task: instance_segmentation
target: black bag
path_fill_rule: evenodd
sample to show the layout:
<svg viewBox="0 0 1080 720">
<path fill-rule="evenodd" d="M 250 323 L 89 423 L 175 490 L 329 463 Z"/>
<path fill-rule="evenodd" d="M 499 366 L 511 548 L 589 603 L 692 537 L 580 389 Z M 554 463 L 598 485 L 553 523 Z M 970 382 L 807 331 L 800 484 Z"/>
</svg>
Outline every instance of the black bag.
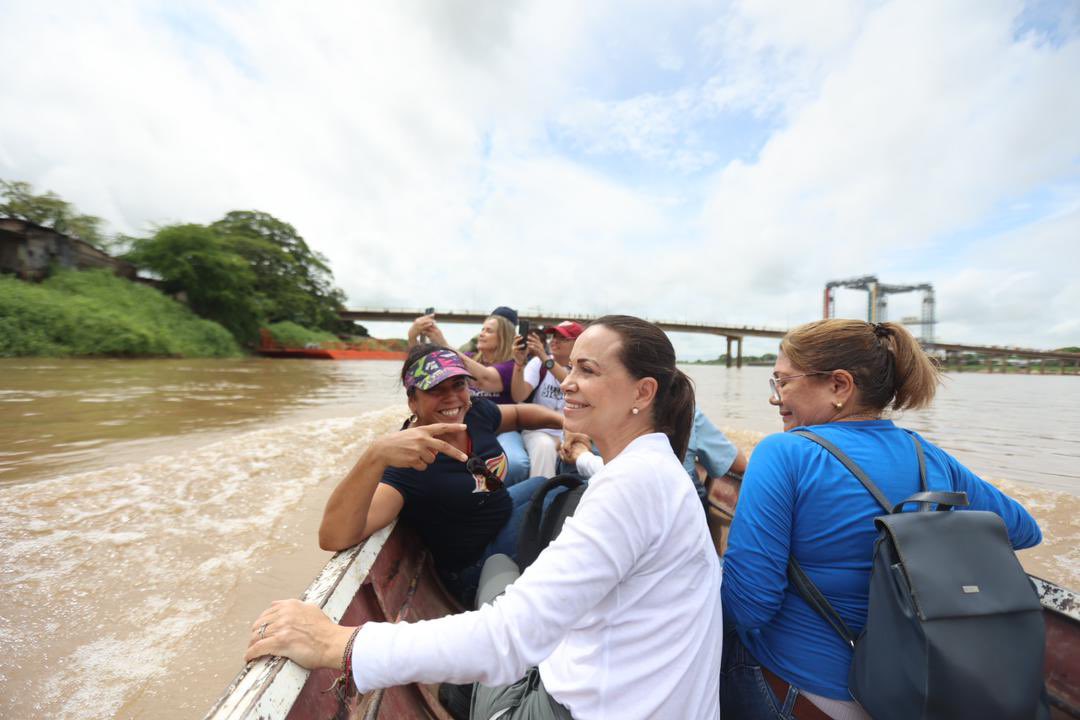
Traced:
<svg viewBox="0 0 1080 720">
<path fill-rule="evenodd" d="M 549 479 L 535 492 L 520 528 L 519 537 L 517 562 L 522 571 L 534 562 L 541 552 L 559 534 L 566 519 L 572 515 L 587 487 L 586 483 L 576 474 L 562 474 Z M 555 497 L 545 513 L 543 504 L 548 493 L 560 487 L 564 487 L 568 489 Z"/>
<path fill-rule="evenodd" d="M 919 440 L 912 436 L 918 458 L 922 491 L 891 508 L 888 500 L 861 468 L 830 442 L 808 431 L 795 431 L 825 448 L 852 472 L 887 512 L 873 521 L 880 534 L 875 543 L 866 624 L 857 639 L 795 560 L 789 557 L 788 577 L 797 592 L 854 648 L 848 683 L 851 694 L 875 720 L 960 719 L 1028 720 L 1048 717 L 1043 682 L 1045 631 L 1040 599 L 1013 551 L 1002 519 L 992 512 L 947 510 L 968 504 L 966 492 L 927 492 L 925 460 Z M 906 503 L 920 503 L 918 512 L 901 512 Z M 930 503 L 937 503 L 939 511 L 929 511 Z"/>
</svg>

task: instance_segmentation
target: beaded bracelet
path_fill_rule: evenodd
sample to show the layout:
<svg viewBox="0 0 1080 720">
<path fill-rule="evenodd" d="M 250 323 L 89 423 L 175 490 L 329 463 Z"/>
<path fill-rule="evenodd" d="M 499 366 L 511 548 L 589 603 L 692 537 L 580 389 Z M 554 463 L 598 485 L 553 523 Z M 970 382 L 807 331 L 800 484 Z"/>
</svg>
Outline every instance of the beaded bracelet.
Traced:
<svg viewBox="0 0 1080 720">
<path fill-rule="evenodd" d="M 349 685 L 352 681 L 351 661 L 353 645 L 360 628 L 356 627 L 352 632 L 344 650 L 340 667 L 341 673 L 331 686 L 322 692 L 336 691 L 340 701 L 344 703 Z"/>
<path fill-rule="evenodd" d="M 354 642 L 358 634 L 360 627 L 355 628 L 347 642 L 342 658 L 341 669 L 342 673 L 347 675 L 349 681 L 351 678 L 351 661 Z"/>
</svg>

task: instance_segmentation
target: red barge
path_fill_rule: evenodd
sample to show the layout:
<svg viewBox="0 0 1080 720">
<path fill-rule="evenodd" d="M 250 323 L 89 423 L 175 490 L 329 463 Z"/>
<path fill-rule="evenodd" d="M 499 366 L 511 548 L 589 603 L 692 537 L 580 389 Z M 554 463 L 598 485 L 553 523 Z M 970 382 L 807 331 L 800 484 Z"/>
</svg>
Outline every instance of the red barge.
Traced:
<svg viewBox="0 0 1080 720">
<path fill-rule="evenodd" d="M 347 343 L 326 343 L 302 348 L 286 347 L 275 341 L 272 335 L 265 328 L 260 333 L 260 343 L 256 350 L 259 355 L 266 357 L 294 359 L 353 360 L 405 360 L 407 352 L 381 349 L 377 350 L 358 348 Z"/>
</svg>

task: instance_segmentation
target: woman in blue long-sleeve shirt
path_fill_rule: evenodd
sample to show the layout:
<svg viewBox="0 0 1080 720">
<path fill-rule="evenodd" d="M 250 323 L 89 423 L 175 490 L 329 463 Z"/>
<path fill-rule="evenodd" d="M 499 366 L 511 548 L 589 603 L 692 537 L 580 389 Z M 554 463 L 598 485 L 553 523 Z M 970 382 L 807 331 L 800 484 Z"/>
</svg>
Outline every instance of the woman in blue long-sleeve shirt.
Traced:
<svg viewBox="0 0 1080 720">
<path fill-rule="evenodd" d="M 765 438 L 755 450 L 744 479 L 724 563 L 723 602 L 726 619 L 737 633 L 726 636 L 722 703 L 728 717 L 786 718 L 801 708 L 839 718 L 867 718 L 847 691 L 847 678 L 852 656 L 850 648 L 786 581 L 787 558 L 792 555 L 856 634 L 865 624 L 875 531 L 873 520 L 882 508 L 848 470 L 825 449 L 803 437 L 786 432 Z M 773 374 L 771 403 L 778 408 L 786 431 L 806 427 L 836 445 L 860 465 L 894 504 L 919 490 L 918 463 L 908 432 L 882 416 L 888 407 L 897 410 L 925 407 L 930 403 L 940 379 L 937 370 L 905 327 L 894 323 L 871 324 L 850 320 L 825 320 L 798 327 L 785 336 Z M 1003 518 L 1014 549 L 1035 546 L 1042 538 L 1036 522 L 1021 505 L 978 477 L 945 452 L 915 434 L 925 451 L 929 489 L 967 492 L 971 509 L 993 511 Z"/>
</svg>

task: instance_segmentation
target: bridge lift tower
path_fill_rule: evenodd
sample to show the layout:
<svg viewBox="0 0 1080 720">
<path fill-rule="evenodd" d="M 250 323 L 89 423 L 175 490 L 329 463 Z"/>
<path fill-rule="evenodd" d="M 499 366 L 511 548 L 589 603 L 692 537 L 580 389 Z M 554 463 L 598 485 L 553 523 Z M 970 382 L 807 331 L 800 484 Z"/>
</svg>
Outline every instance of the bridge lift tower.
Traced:
<svg viewBox="0 0 1080 720">
<path fill-rule="evenodd" d="M 831 281 L 826 284 L 824 294 L 824 310 L 823 317 L 827 319 L 835 316 L 835 289 L 839 287 L 864 290 L 868 293 L 867 322 L 884 322 L 887 318 L 887 295 L 892 294 L 923 291 L 921 317 L 903 318 L 902 323 L 920 325 L 919 339 L 923 342 L 934 342 L 934 327 L 936 323 L 934 292 L 932 284 L 928 283 L 909 285 L 898 285 L 881 283 L 876 276 L 869 275 L 851 279 Z"/>
</svg>

